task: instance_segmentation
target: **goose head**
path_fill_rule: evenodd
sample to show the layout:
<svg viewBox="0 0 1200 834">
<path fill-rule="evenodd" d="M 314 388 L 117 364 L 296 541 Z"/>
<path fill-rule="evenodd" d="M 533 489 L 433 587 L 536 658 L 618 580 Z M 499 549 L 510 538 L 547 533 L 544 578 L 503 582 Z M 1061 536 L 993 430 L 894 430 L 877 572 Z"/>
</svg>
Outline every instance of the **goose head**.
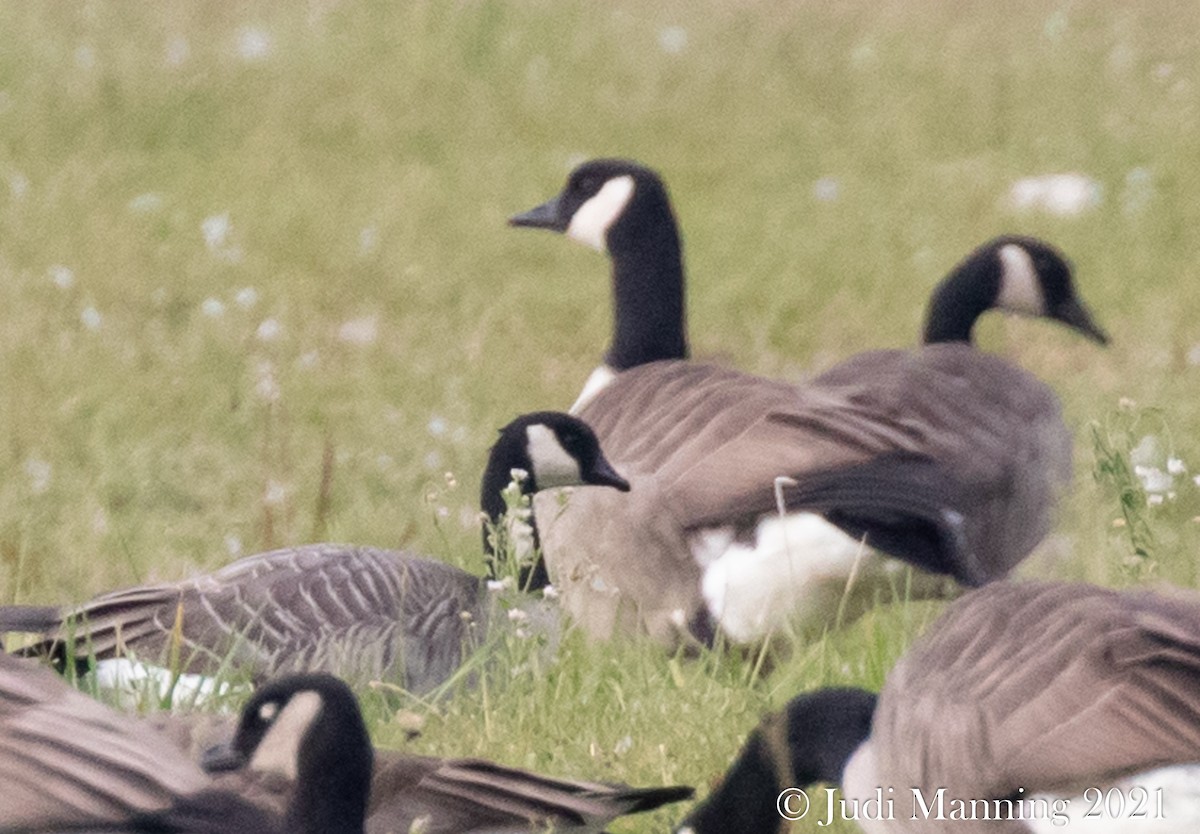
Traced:
<svg viewBox="0 0 1200 834">
<path fill-rule="evenodd" d="M 517 480 L 522 494 L 530 495 L 540 490 L 557 487 L 590 485 L 610 487 L 626 493 L 630 488 L 629 482 L 619 474 L 605 456 L 596 435 L 586 423 L 565 413 L 544 411 L 523 415 L 503 427 L 489 455 L 481 486 L 481 508 L 491 524 L 496 525 L 507 510 L 502 493 L 513 478 L 514 469 L 525 475 Z M 550 582 L 540 559 L 535 566 L 522 568 L 520 586 L 538 590 Z M 483 537 L 491 575 L 495 578 L 494 555 L 486 527 Z"/>
<path fill-rule="evenodd" d="M 607 369 L 615 372 L 653 361 L 688 357 L 684 305 L 684 273 L 678 228 L 665 184 L 656 172 L 636 162 L 619 159 L 593 159 L 574 168 L 561 192 L 546 202 L 509 220 L 512 226 L 550 229 L 609 255 L 612 262 L 614 306 L 614 333 L 605 361 Z"/>
<path fill-rule="evenodd" d="M 295 787 L 284 828 L 289 831 L 335 834 L 362 834 L 373 766 L 373 749 L 355 696 L 345 683 L 328 674 L 307 674 L 282 677 L 260 688 L 243 709 L 236 734 L 231 742 L 206 751 L 201 764 L 209 773 L 239 769 L 286 778 Z"/>
<path fill-rule="evenodd" d="M 996 238 L 977 248 L 955 267 L 934 292 L 926 321 L 923 341 L 927 344 L 958 341 L 969 342 L 975 321 L 988 310 L 995 309 L 1026 316 L 1048 318 L 1062 323 L 1101 344 L 1107 344 L 1108 338 L 1076 293 L 1070 263 L 1056 248 L 1036 238 L 1011 235 Z"/>
<path fill-rule="evenodd" d="M 561 233 L 576 241 L 607 254 L 615 254 L 609 240 L 612 235 L 619 251 L 622 243 L 634 242 L 657 225 L 676 226 L 666 188 L 660 176 L 653 170 L 633 161 L 620 159 L 594 159 L 580 164 L 571 172 L 563 189 L 558 195 L 530 210 L 510 218 L 510 224 L 517 227 L 542 228 Z"/>
</svg>

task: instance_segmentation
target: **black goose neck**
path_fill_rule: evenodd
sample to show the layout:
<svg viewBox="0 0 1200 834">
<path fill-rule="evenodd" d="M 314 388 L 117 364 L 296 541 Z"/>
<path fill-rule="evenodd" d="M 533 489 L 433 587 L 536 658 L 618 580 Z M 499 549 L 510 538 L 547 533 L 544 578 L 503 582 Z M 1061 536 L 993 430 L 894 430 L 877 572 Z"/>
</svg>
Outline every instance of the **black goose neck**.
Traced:
<svg viewBox="0 0 1200 834">
<path fill-rule="evenodd" d="M 689 829 L 699 834 L 721 834 L 734 831 L 752 831 L 765 832 L 779 830 L 781 820 L 775 804 L 779 795 L 785 787 L 801 787 L 783 784 L 773 765 L 766 743 L 757 730 L 751 736 L 738 759 L 731 767 L 720 785 L 686 817 L 680 829 Z"/>
<path fill-rule="evenodd" d="M 302 762 L 295 789 L 285 820 L 285 830 L 302 834 L 363 834 L 373 765 L 373 752 L 364 726 L 336 738 L 323 738 L 320 743 L 325 746 L 340 745 L 343 749 L 336 762 Z"/>
<path fill-rule="evenodd" d="M 637 195 L 619 221 L 608 232 L 607 243 L 612 263 L 614 306 L 613 338 L 605 358 L 608 365 L 618 371 L 658 360 L 687 358 L 689 352 L 686 338 L 683 260 L 677 224 L 665 192 L 659 183 L 639 182 Z"/>
<path fill-rule="evenodd" d="M 995 257 L 977 256 L 960 265 L 937 287 L 931 300 L 924 330 L 923 343 L 930 344 L 958 342 L 971 343 L 974 326 L 980 316 L 993 306 L 998 293 L 1001 276 L 999 259 Z"/>
<path fill-rule="evenodd" d="M 501 436 L 489 457 L 481 482 L 480 506 L 485 518 L 481 528 L 483 550 L 489 579 L 500 579 L 498 559 L 489 534 L 490 530 L 498 528 L 508 509 L 502 493 L 511 481 L 513 469 L 523 469 L 528 474 L 519 484 L 519 490 L 522 497 L 532 495 L 537 489 L 531 464 L 527 456 L 517 451 L 517 444 L 510 438 Z M 551 583 L 543 560 L 538 558 L 536 564 L 521 566 L 518 577 L 518 584 L 521 589 L 540 590 Z M 540 541 L 531 511 L 529 522 L 535 552 L 540 552 Z"/>
</svg>

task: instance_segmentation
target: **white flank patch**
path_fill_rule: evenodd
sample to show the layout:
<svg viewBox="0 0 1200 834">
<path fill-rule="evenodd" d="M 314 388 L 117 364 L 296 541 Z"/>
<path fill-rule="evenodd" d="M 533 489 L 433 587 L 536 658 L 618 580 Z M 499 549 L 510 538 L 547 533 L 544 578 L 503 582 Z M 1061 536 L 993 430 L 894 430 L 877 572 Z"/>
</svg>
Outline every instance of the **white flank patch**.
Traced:
<svg viewBox="0 0 1200 834">
<path fill-rule="evenodd" d="M 880 559 L 869 552 L 862 554 L 861 544 L 816 514 L 796 513 L 785 517 L 767 516 L 758 522 L 753 546 L 734 543 L 704 571 L 702 593 L 710 613 L 732 640 L 743 643 L 764 637 L 784 626 L 799 612 L 822 619 L 832 616 L 858 559 Z M 701 540 L 709 547 L 714 543 L 710 536 Z M 712 558 L 710 552 L 693 556 Z"/>
<path fill-rule="evenodd" d="M 615 379 L 617 374 L 612 368 L 606 365 L 601 365 L 591 373 L 575 403 L 569 409 L 570 414 L 577 415 L 595 396 Z"/>
<path fill-rule="evenodd" d="M 250 769 L 264 773 L 277 773 L 292 781 L 297 778 L 298 770 L 299 749 L 307 732 L 320 713 L 323 706 L 322 696 L 312 691 L 302 691 L 293 695 L 276 718 L 258 745 L 249 764 Z"/>
<path fill-rule="evenodd" d="M 879 777 L 875 750 L 870 736 L 856 748 L 847 761 L 843 769 L 842 784 L 842 795 L 845 800 L 856 800 L 860 809 L 866 801 L 875 798 L 877 789 L 882 787 L 885 799 L 894 799 L 897 793 L 909 791 L 909 785 L 891 792 Z M 864 832 L 871 834 L 877 831 L 885 831 L 888 823 L 875 820 L 864 814 L 857 822 Z M 906 820 L 910 815 L 908 798 L 902 795 L 895 804 L 897 818 Z M 823 809 L 818 816 L 825 815 Z M 883 807 L 886 814 L 887 805 Z"/>
<path fill-rule="evenodd" d="M 999 292 L 996 301 L 996 306 L 1001 309 L 1032 316 L 1039 316 L 1045 314 L 1045 302 L 1037 272 L 1030 255 L 1022 246 L 1015 244 L 1007 244 L 998 251 L 1002 266 Z"/>
<path fill-rule="evenodd" d="M 608 230 L 624 210 L 633 194 L 635 185 L 633 177 L 629 175 L 622 175 L 606 182 L 595 195 L 585 202 L 577 209 L 568 226 L 566 233 L 569 237 L 603 252 L 607 251 L 606 238 Z"/>
<path fill-rule="evenodd" d="M 1029 829 L 1036 834 L 1053 832 L 1076 831 L 1093 834 L 1192 834 L 1200 830 L 1200 763 L 1166 767 L 1133 775 L 1108 785 L 1097 786 L 1081 795 L 1062 797 L 1046 794 L 1035 795 L 1032 799 L 1047 801 L 1052 807 L 1062 807 L 1062 814 L 1056 819 L 1043 817 L 1026 821 Z"/>
<path fill-rule="evenodd" d="M 579 462 L 564 449 L 553 430 L 543 424 L 536 424 L 525 427 L 528 442 L 527 451 L 532 464 L 533 474 L 537 487 L 541 489 L 581 484 L 583 482 Z"/>
<path fill-rule="evenodd" d="M 96 668 L 96 681 L 98 686 L 115 694 L 120 705 L 126 709 L 137 709 L 148 700 L 162 701 L 171 693 L 173 704 L 202 705 L 209 699 L 228 697 L 235 689 L 229 681 L 218 682 L 212 678 L 194 674 L 180 674 L 176 680 L 168 669 L 125 658 L 98 661 Z"/>
</svg>

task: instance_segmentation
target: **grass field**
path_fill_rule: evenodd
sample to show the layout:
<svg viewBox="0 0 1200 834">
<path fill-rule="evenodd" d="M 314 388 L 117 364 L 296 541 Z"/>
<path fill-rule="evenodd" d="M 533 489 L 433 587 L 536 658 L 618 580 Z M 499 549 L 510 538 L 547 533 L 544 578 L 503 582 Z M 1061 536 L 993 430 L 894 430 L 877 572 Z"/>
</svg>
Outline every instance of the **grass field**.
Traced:
<svg viewBox="0 0 1200 834">
<path fill-rule="evenodd" d="M 929 289 L 969 248 L 1002 231 L 1039 234 L 1073 257 L 1081 290 L 1114 340 L 1105 351 L 1045 322 L 986 320 L 979 340 L 1053 384 L 1077 433 L 1077 477 L 1055 533 L 1022 572 L 1118 584 L 1163 580 L 1200 585 L 1200 223 L 1200 7 L 1180 2 L 1094 3 L 731 2 L 461 3 L 52 4 L 0 0 L 0 427 L 0 602 L 65 602 L 131 583 L 182 577 L 262 549 L 317 539 L 412 547 L 479 572 L 476 485 L 495 429 L 522 411 L 569 405 L 609 338 L 608 266 L 602 257 L 549 235 L 505 228 L 505 218 L 555 194 L 572 164 L 598 154 L 635 157 L 664 172 L 685 234 L 691 339 L 695 353 L 761 373 L 801 379 L 862 348 L 913 344 Z M 576 777 L 706 785 L 722 771 L 758 715 L 805 687 L 840 681 L 874 686 L 937 606 L 899 604 L 795 649 L 789 662 L 757 672 L 753 657 L 664 658 L 649 645 L 593 646 L 570 634 L 557 667 L 529 667 L 518 645 L 507 675 L 437 706 L 407 704 L 426 719 L 414 751 L 483 756 Z M 1072 216 L 1013 206 L 1009 189 L 1022 177 L 1071 172 L 1090 178 L 1094 200 Z M 1158 504 L 1129 466 L 1167 467 L 1168 456 L 1186 466 Z M 378 740 L 400 744 L 393 699 L 374 699 Z M 615 825 L 616 831 L 659 831 L 679 810 Z"/>
</svg>

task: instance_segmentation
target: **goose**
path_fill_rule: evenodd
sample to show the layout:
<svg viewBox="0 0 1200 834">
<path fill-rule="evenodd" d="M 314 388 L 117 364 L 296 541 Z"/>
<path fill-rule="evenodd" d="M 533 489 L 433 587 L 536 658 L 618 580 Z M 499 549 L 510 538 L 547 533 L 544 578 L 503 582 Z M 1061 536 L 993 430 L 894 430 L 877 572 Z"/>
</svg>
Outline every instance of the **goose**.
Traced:
<svg viewBox="0 0 1200 834">
<path fill-rule="evenodd" d="M 295 833 L 300 834 L 362 834 L 372 765 L 372 749 L 355 697 L 345 684 L 327 675 L 291 676 L 264 686 L 246 706 L 236 743 L 253 775 L 267 779 L 286 778 L 294 787 L 285 812 L 277 815 L 209 777 L 198 765 L 132 718 L 88 698 L 30 660 L 0 654 L 0 784 L 4 789 L 0 808 L 0 831 L 21 833 L 79 831 L 132 832 L 191 832 L 195 834 Z"/>
<path fill-rule="evenodd" d="M 170 668 L 188 675 L 210 675 L 223 670 L 261 679 L 286 671 L 330 671 L 354 677 L 378 677 L 399 671 L 405 686 L 418 693 L 427 693 L 452 676 L 487 619 L 489 606 L 485 580 L 452 566 L 408 552 L 355 545 L 311 544 L 244 557 L 212 573 L 179 582 L 135 587 L 104 594 L 71 609 L 16 607 L 0 610 L 0 632 L 18 629 L 41 632 L 44 638 L 22 650 L 22 654 L 62 656 L 70 646 L 78 663 L 113 661 L 130 654 L 148 662 L 159 662 L 178 649 L 179 659 Z M 558 412 L 537 412 L 519 417 L 504 427 L 491 451 L 481 487 L 483 510 L 495 525 L 505 509 L 500 494 L 516 469 L 527 473 L 519 488 L 527 495 L 548 487 L 572 484 L 628 489 L 628 484 L 609 464 L 589 427 L 576 418 Z M 178 684 L 168 673 L 168 685 Z M 119 664 L 117 674 L 129 673 Z"/>
<path fill-rule="evenodd" d="M 661 177 L 637 163 L 604 158 L 579 165 L 557 197 L 509 221 L 515 226 L 551 229 L 606 252 L 611 257 L 615 306 L 613 344 L 571 410 L 592 425 L 609 456 L 634 486 L 629 494 L 575 494 L 561 513 L 538 515 L 543 554 L 564 608 L 595 638 L 642 631 L 668 645 L 713 641 L 718 633 L 736 643 L 751 643 L 789 626 L 823 626 L 840 610 L 849 615 L 904 580 L 900 573 L 908 564 L 918 568 L 907 591 L 915 596 L 941 594 L 947 577 L 969 588 L 1007 575 L 1050 530 L 1055 496 L 1070 479 L 1072 439 L 1053 391 L 1025 370 L 970 345 L 972 326 L 990 308 L 1056 320 L 1103 344 L 1108 339 L 1075 293 L 1070 264 L 1054 247 L 1034 238 L 1004 235 L 977 247 L 934 290 L 920 348 L 860 353 L 801 386 L 688 359 L 683 316 L 683 265 L 676 226 Z"/>
<path fill-rule="evenodd" d="M 365 829 L 368 834 L 394 834 L 418 830 L 426 834 L 453 834 L 544 831 L 596 833 L 619 816 L 644 812 L 692 797 L 694 790 L 686 786 L 635 788 L 622 785 L 550 777 L 480 759 L 419 756 L 376 747 Z M 190 757 L 219 769 L 225 766 L 226 751 L 237 730 L 230 715 L 203 713 L 159 713 L 146 716 L 142 722 Z M 270 813 L 285 814 L 294 785 L 286 779 L 266 779 L 259 773 L 237 770 L 218 776 L 218 784 L 251 799 Z"/>
<path fill-rule="evenodd" d="M 811 806 L 806 821 L 857 816 L 864 832 L 1080 832 L 1180 834 L 1200 830 L 1200 601 L 1195 596 L 1142 590 L 1117 591 L 1079 583 L 999 582 L 965 594 L 948 609 L 891 669 L 880 694 L 847 688 L 817 690 L 793 698 L 781 714 L 769 716 L 751 736 L 719 787 L 682 822 L 678 834 L 780 831 L 777 799 L 785 788 L 803 789 L 821 782 L 841 787 L 841 806 L 830 791 L 806 791 Z M 788 811 L 799 814 L 805 800 L 793 789 Z"/>
</svg>

